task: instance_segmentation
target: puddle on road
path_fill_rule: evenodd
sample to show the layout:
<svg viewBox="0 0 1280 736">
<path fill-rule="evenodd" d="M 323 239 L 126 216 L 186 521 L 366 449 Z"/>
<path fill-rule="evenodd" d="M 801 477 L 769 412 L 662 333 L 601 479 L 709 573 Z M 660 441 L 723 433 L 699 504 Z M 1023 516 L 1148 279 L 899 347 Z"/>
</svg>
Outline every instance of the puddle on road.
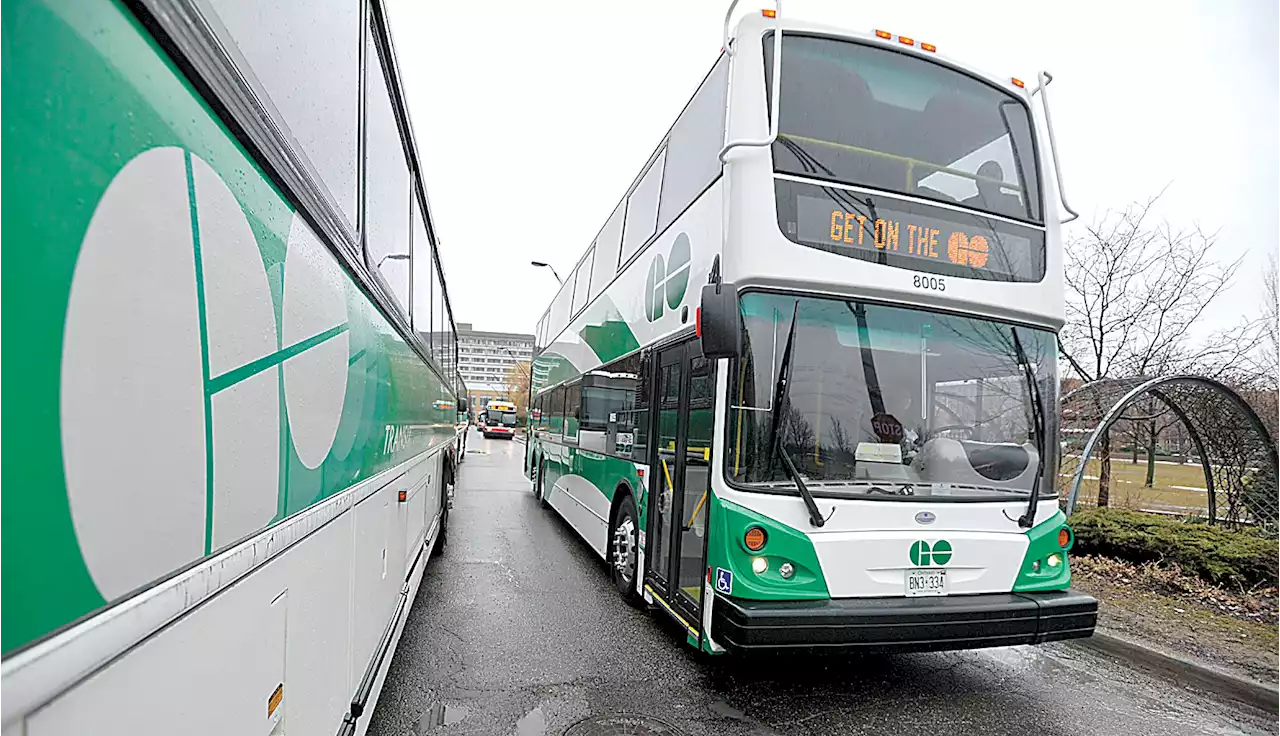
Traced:
<svg viewBox="0 0 1280 736">
<path fill-rule="evenodd" d="M 464 719 L 469 713 L 469 709 L 463 706 L 438 703 L 427 710 L 418 721 L 417 734 L 423 734 L 439 726 L 452 725 Z"/>
<path fill-rule="evenodd" d="M 516 736 L 543 736 L 546 732 L 547 722 L 541 706 L 535 708 L 520 719 L 516 724 Z"/>
</svg>

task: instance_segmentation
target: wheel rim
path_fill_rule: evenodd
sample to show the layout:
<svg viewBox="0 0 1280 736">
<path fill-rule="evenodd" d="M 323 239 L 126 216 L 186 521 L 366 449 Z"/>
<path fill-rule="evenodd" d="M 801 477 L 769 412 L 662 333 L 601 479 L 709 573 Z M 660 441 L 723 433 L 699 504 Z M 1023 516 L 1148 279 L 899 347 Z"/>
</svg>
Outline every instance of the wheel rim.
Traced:
<svg viewBox="0 0 1280 736">
<path fill-rule="evenodd" d="M 629 589 L 635 578 L 636 557 L 635 544 L 635 524 L 629 513 L 624 512 L 614 532 L 613 541 L 613 566 L 623 581 Z"/>
</svg>

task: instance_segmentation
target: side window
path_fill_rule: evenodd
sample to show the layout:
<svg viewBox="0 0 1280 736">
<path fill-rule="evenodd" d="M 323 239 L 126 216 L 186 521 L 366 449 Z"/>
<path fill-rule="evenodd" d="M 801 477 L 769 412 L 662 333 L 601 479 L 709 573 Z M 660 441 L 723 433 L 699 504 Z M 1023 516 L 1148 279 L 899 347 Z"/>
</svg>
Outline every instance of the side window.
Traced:
<svg viewBox="0 0 1280 736">
<path fill-rule="evenodd" d="M 554 341 L 569 322 L 572 292 L 572 275 L 570 281 L 566 282 L 559 292 L 552 304 L 545 343 L 549 344 Z"/>
<path fill-rule="evenodd" d="M 534 400 L 532 410 L 529 419 L 529 425 L 535 430 L 540 431 L 543 429 L 545 418 L 543 410 L 546 402 L 546 395 L 538 395 Z"/>
<path fill-rule="evenodd" d="M 414 328 L 420 332 L 427 344 L 428 350 L 434 352 L 430 328 L 431 320 L 431 301 L 434 287 L 432 278 L 419 278 L 427 274 L 413 273 L 416 304 L 411 305 L 411 315 Z M 432 246 L 428 238 L 424 220 L 418 198 L 415 196 L 411 203 L 412 214 L 411 249 L 418 259 L 419 264 L 429 262 Z"/>
<path fill-rule="evenodd" d="M 569 442 L 577 442 L 581 420 L 581 382 L 575 382 L 567 387 L 565 394 L 564 424 L 563 435 L 564 439 Z"/>
<path fill-rule="evenodd" d="M 638 184 L 628 197 L 619 266 L 625 265 L 647 242 L 655 231 L 660 190 L 666 151 L 665 145 L 641 177 Z"/>
<path fill-rule="evenodd" d="M 562 434 L 565 422 L 564 407 L 566 388 L 562 386 L 557 388 L 549 394 L 549 404 L 547 411 L 550 417 L 547 427 L 551 435 L 558 438 Z"/>
<path fill-rule="evenodd" d="M 667 165 L 663 174 L 657 229 L 662 230 L 684 211 L 722 172 L 718 154 L 723 145 L 727 96 L 727 57 L 722 56 L 676 122 L 669 137 Z"/>
<path fill-rule="evenodd" d="M 428 264 L 431 287 L 431 318 L 429 323 L 433 347 L 433 357 L 442 365 L 442 355 L 445 338 L 444 328 L 445 316 L 443 287 L 436 266 L 434 252 L 429 257 L 424 254 L 424 259 Z"/>
<path fill-rule="evenodd" d="M 591 296 L 596 296 L 610 283 L 618 271 L 622 232 L 625 213 L 625 202 L 620 202 L 599 234 L 595 244 L 596 254 L 592 271 Z"/>
<path fill-rule="evenodd" d="M 592 269 L 595 252 L 594 245 L 588 251 L 576 270 L 576 280 L 574 289 L 573 310 L 575 316 L 585 308 L 589 301 L 589 289 L 592 277 Z"/>
<path fill-rule="evenodd" d="M 237 48 L 292 135 L 354 230 L 357 207 L 357 149 L 361 21 L 361 2 L 328 3 L 321 13 L 307 0 L 274 0 L 270 2 L 242 2 L 235 0 L 210 0 L 214 10 L 224 29 L 223 44 Z"/>
<path fill-rule="evenodd" d="M 410 180 L 399 128 L 392 105 L 388 86 L 372 35 L 366 32 L 368 61 L 366 139 L 367 170 L 365 180 L 365 235 L 366 261 L 371 270 L 380 272 L 403 308 L 408 306 L 409 264 L 409 226 Z"/>
<path fill-rule="evenodd" d="M 643 352 L 637 360 L 638 365 L 636 387 L 633 403 L 634 408 L 631 414 L 630 438 L 632 445 L 631 457 L 635 462 L 648 463 L 648 453 L 650 402 L 651 391 L 650 376 L 651 355 Z M 623 443 L 623 428 L 619 427 L 619 446 Z"/>
</svg>

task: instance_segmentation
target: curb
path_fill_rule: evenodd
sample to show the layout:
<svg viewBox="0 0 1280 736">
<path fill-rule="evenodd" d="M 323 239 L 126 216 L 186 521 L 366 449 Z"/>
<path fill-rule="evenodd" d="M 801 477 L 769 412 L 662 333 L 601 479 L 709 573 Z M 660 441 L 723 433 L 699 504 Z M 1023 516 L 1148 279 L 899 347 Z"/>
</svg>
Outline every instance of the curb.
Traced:
<svg viewBox="0 0 1280 736">
<path fill-rule="evenodd" d="M 1128 661 L 1176 680 L 1255 707 L 1275 715 L 1280 714 L 1280 691 L 1277 686 L 1259 682 L 1228 673 L 1188 658 L 1172 655 L 1138 642 L 1096 629 L 1090 638 L 1077 640 L 1076 644 Z"/>
</svg>

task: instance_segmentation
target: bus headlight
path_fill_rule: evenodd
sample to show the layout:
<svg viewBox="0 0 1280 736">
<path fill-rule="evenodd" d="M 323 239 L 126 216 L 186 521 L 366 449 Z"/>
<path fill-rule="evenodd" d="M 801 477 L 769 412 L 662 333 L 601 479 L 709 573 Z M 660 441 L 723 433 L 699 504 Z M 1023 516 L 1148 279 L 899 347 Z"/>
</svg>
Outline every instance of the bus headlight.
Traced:
<svg viewBox="0 0 1280 736">
<path fill-rule="evenodd" d="M 1050 568 L 1054 568 L 1058 567 L 1062 563 L 1062 559 L 1060 555 L 1056 553 L 1049 555 L 1047 559 L 1047 563 Z"/>
<path fill-rule="evenodd" d="M 787 579 L 791 579 L 795 572 L 794 565 L 790 562 L 785 562 L 779 567 L 778 571 L 782 578 Z"/>
<path fill-rule="evenodd" d="M 765 573 L 768 568 L 768 562 L 766 558 L 762 557 L 752 557 L 752 571 L 758 575 Z"/>
</svg>

